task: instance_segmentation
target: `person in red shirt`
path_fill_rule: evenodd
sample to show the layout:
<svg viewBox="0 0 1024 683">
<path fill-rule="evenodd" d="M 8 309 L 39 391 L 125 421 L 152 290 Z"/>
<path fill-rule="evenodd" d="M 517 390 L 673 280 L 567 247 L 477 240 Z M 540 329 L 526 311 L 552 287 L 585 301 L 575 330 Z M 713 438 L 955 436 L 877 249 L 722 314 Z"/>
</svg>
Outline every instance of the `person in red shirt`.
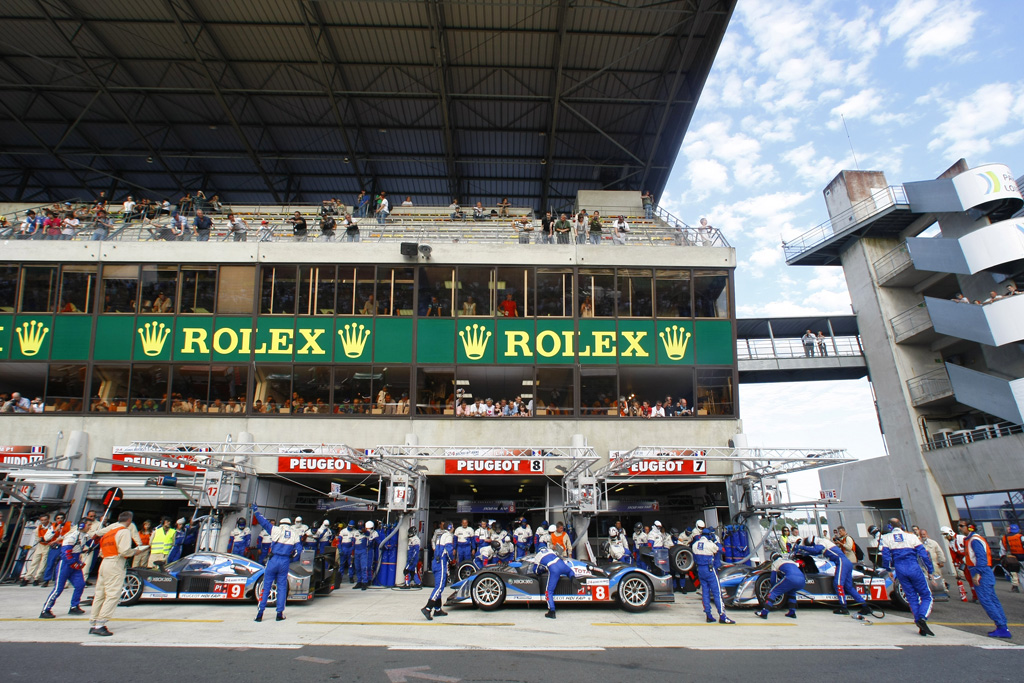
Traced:
<svg viewBox="0 0 1024 683">
<path fill-rule="evenodd" d="M 505 300 L 499 304 L 499 308 L 505 317 L 519 317 L 517 305 L 512 294 L 507 294 Z"/>
<path fill-rule="evenodd" d="M 56 579 L 56 571 L 61 555 L 61 547 L 64 537 L 71 529 L 71 523 L 66 521 L 64 514 L 57 514 L 53 522 L 50 526 L 48 532 L 44 537 L 44 542 L 48 548 L 48 552 L 43 580 L 43 587 L 48 587 L 50 581 Z"/>
</svg>

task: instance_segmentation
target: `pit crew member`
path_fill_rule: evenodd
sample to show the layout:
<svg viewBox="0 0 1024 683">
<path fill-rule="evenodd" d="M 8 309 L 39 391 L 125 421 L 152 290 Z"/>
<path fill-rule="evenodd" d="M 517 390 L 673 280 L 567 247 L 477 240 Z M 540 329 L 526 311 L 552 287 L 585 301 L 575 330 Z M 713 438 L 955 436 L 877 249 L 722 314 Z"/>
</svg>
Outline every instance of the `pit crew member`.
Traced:
<svg viewBox="0 0 1024 683">
<path fill-rule="evenodd" d="M 416 531 L 415 525 L 409 529 L 408 535 L 407 558 L 404 575 L 404 583 L 405 587 L 410 587 L 411 583 L 417 586 L 421 586 L 421 580 L 417 569 L 421 552 L 421 543 Z"/>
<path fill-rule="evenodd" d="M 727 624 L 736 623 L 726 616 L 722 599 L 722 592 L 716 571 L 722 567 L 721 554 L 721 549 L 713 539 L 714 533 L 712 529 L 704 527 L 703 522 L 697 522 L 702 530 L 701 536 L 694 541 L 691 546 L 702 591 L 702 600 L 707 623 L 715 623 L 711 611 L 711 602 L 715 605 L 719 615 L 718 623 Z"/>
<path fill-rule="evenodd" d="M 929 555 L 917 536 L 904 530 L 899 519 L 890 519 L 888 532 L 882 536 L 879 544 L 881 548 L 883 568 L 895 571 L 896 577 L 902 587 L 921 635 L 926 636 L 934 635 L 926 623 L 932 607 L 933 600 L 927 577 L 922 571 L 919 560 L 924 562 L 930 574 L 935 572 Z"/>
<path fill-rule="evenodd" d="M 447 612 L 442 611 L 441 596 L 447 583 L 449 566 L 454 557 L 454 538 L 452 534 L 453 526 L 449 521 L 442 524 L 444 531 L 440 536 L 435 547 L 432 566 L 434 583 L 434 587 L 425 606 L 420 611 L 428 621 L 432 621 L 434 617 L 440 617 L 447 616 Z"/>
<path fill-rule="evenodd" d="M 284 614 L 288 590 L 288 575 L 290 564 L 300 556 L 299 533 L 291 527 L 289 518 L 283 518 L 278 525 L 273 525 L 259 513 L 257 503 L 252 503 L 252 511 L 257 521 L 263 529 L 269 533 L 271 546 L 269 560 L 264 571 L 263 588 L 255 621 L 261 623 L 272 585 L 277 585 L 276 621 L 286 620 Z"/>
<path fill-rule="evenodd" d="M 969 523 L 965 546 L 966 553 L 965 560 L 968 571 L 972 574 L 975 580 L 979 601 L 989 618 L 994 621 L 996 629 L 988 633 L 988 637 L 1001 638 L 1011 638 L 1011 633 L 1007 627 L 1007 619 L 995 591 L 995 579 L 992 567 L 993 555 L 986 539 L 978 533 L 976 527 Z"/>
<path fill-rule="evenodd" d="M 763 619 L 767 619 L 771 607 L 776 599 L 782 595 L 786 596 L 789 609 L 785 616 L 796 620 L 797 592 L 804 588 L 806 580 L 804 573 L 796 562 L 790 558 L 784 556 L 775 560 L 771 567 L 771 578 L 772 587 L 767 597 L 763 608 L 755 614 Z"/>
<path fill-rule="evenodd" d="M 574 578 L 574 572 L 571 566 L 552 549 L 545 549 L 535 554 L 531 561 L 536 565 L 536 572 L 546 571 L 548 576 L 545 594 L 548 610 L 544 616 L 555 620 L 556 616 L 554 598 L 558 580 L 563 576 L 570 578 Z"/>
<path fill-rule="evenodd" d="M 61 547 L 61 558 L 57 566 L 56 581 L 54 588 L 48 597 L 39 618 L 50 619 L 55 618 L 52 609 L 56 601 L 63 592 L 66 582 L 70 581 L 73 587 L 70 610 L 67 614 L 76 615 L 86 614 L 79 606 L 85 585 L 85 579 L 82 571 L 84 567 L 82 560 L 82 552 L 88 552 L 93 544 L 91 539 L 86 538 L 84 531 L 89 525 L 87 520 L 83 519 L 79 524 L 65 535 Z"/>
<path fill-rule="evenodd" d="M 530 550 L 530 543 L 533 536 L 533 532 L 526 518 L 522 518 L 518 527 L 512 531 L 515 539 L 515 559 L 520 561 Z"/>
<path fill-rule="evenodd" d="M 245 556 L 251 541 L 251 530 L 244 517 L 238 517 L 236 521 L 236 528 L 231 530 L 229 537 L 229 548 L 228 552 L 236 555 Z"/>
<path fill-rule="evenodd" d="M 458 563 L 472 560 L 474 549 L 474 530 L 470 528 L 468 519 L 461 520 L 461 526 L 455 529 L 453 534 L 455 541 L 455 545 Z"/>
<path fill-rule="evenodd" d="M 851 597 L 860 604 L 859 614 L 866 616 L 871 614 L 870 608 L 867 604 L 865 598 L 854 588 L 852 576 L 854 564 L 846 557 L 841 546 L 835 544 L 829 538 L 809 536 L 803 540 L 803 545 L 795 546 L 793 552 L 811 555 L 820 555 L 836 564 L 833 579 L 834 586 L 839 602 L 839 607 L 833 610 L 833 614 L 848 615 L 847 598 Z"/>
</svg>

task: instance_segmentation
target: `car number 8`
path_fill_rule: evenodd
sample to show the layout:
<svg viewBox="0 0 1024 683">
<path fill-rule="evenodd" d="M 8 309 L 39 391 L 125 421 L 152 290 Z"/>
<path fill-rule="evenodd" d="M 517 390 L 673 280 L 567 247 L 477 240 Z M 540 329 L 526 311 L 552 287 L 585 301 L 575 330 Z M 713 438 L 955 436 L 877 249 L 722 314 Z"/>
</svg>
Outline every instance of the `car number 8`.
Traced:
<svg viewBox="0 0 1024 683">
<path fill-rule="evenodd" d="M 608 586 L 601 585 L 592 587 L 592 596 L 595 601 L 605 601 L 609 600 Z"/>
</svg>

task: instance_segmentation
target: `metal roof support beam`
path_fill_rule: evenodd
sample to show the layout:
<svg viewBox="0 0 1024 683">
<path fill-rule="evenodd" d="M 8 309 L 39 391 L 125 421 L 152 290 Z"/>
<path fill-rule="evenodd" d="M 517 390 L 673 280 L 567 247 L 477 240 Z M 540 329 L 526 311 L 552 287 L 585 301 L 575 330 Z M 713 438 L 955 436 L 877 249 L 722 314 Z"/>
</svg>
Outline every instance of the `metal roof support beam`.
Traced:
<svg viewBox="0 0 1024 683">
<path fill-rule="evenodd" d="M 443 123 L 443 136 L 445 144 L 445 155 L 448 168 L 450 194 L 454 198 L 461 198 L 462 183 L 455 160 L 458 156 L 455 147 L 450 93 L 451 89 L 450 65 L 444 21 L 442 0 L 423 0 L 427 5 L 427 11 L 430 21 L 432 38 L 434 42 L 433 49 L 434 64 L 438 78 L 438 89 L 436 93 L 441 111 Z"/>
<path fill-rule="evenodd" d="M 641 165 L 646 163 L 638 157 L 632 152 L 599 126 L 567 103 L 563 101 L 562 106 L 568 111 L 595 130 L 631 158 Z"/>
<path fill-rule="evenodd" d="M 540 208 L 542 213 L 547 211 L 550 198 L 550 187 L 558 119 L 562 95 L 565 57 L 568 43 L 565 39 L 568 23 L 568 12 L 571 7 L 571 0 L 561 0 L 557 18 L 558 32 L 553 50 L 553 60 L 554 67 L 551 79 L 550 96 L 551 106 L 550 121 L 547 133 L 545 157 L 541 161 L 546 164 L 542 179 L 542 191 Z"/>
<path fill-rule="evenodd" d="M 107 79 L 101 78 L 74 42 L 79 33 L 85 30 L 91 34 L 94 41 L 103 46 L 109 58 L 123 71 L 127 71 L 120 59 L 109 50 L 101 37 L 93 33 L 86 20 L 69 0 L 35 0 L 35 4 L 44 12 L 54 30 L 62 36 L 75 55 L 77 61 L 89 74 L 103 93 L 153 157 L 163 166 L 169 176 L 178 186 L 180 191 L 184 191 L 184 186 L 173 170 L 164 160 L 135 122 L 132 117 L 107 87 Z M 71 35 L 66 34 L 48 6 L 48 1 L 80 24 Z"/>
<path fill-rule="evenodd" d="M 205 24 L 187 0 L 164 0 L 164 5 L 171 14 L 195 61 L 199 65 L 206 77 L 215 98 L 227 117 L 238 138 L 242 143 L 250 159 L 257 169 L 272 196 L 277 203 L 282 203 L 282 199 L 269 175 L 264 167 L 260 158 L 246 136 L 225 97 L 207 62 L 203 58 L 196 45 L 199 37 L 206 29 Z M 180 2 L 191 16 L 191 20 L 199 24 L 200 30 L 195 37 L 191 36 L 181 17 L 175 2 Z"/>
<path fill-rule="evenodd" d="M 334 91 L 334 76 L 338 79 L 345 90 L 351 90 L 340 66 L 338 52 L 328 32 L 318 3 L 310 0 L 300 0 L 300 7 L 302 11 L 305 25 L 315 49 L 325 91 L 329 99 L 339 132 L 344 142 L 347 153 L 350 157 L 356 178 L 361 188 L 365 188 L 366 184 L 361 169 L 361 161 L 346 126 L 340 105 Z M 355 104 L 350 102 L 350 109 L 355 122 L 355 134 L 357 141 L 361 134 L 362 125 Z M 325 61 L 329 61 L 333 74 L 329 73 Z"/>
</svg>

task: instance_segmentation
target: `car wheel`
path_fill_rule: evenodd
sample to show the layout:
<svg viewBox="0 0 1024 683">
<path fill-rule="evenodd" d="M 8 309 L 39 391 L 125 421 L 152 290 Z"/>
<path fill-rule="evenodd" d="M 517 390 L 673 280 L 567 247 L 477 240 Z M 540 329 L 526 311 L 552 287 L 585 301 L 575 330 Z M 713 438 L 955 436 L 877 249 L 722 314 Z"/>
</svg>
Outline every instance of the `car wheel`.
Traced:
<svg viewBox="0 0 1024 683">
<path fill-rule="evenodd" d="M 504 584 L 500 578 L 492 574 L 483 574 L 474 581 L 471 592 L 472 599 L 475 606 L 485 611 L 490 611 L 499 608 L 505 600 L 506 590 Z"/>
<path fill-rule="evenodd" d="M 770 575 L 765 574 L 757 578 L 754 589 L 759 606 L 764 607 L 772 587 Z M 785 599 L 785 595 L 779 595 L 770 606 L 772 609 L 780 607 Z"/>
<path fill-rule="evenodd" d="M 264 585 L 264 579 L 261 577 L 255 584 L 253 592 L 253 598 L 257 603 L 261 601 Z M 276 584 L 271 584 L 267 601 L 268 604 L 276 604 L 277 594 L 277 588 Z"/>
<path fill-rule="evenodd" d="M 641 574 L 633 572 L 618 583 L 617 599 L 623 609 L 630 612 L 640 612 L 649 608 L 654 598 L 653 586 L 649 579 Z"/>
<path fill-rule="evenodd" d="M 141 579 L 135 573 L 128 573 L 126 575 L 119 601 L 119 606 L 130 606 L 136 604 L 141 598 L 143 588 Z"/>
<path fill-rule="evenodd" d="M 672 554 L 670 558 L 670 566 L 674 574 L 681 576 L 685 576 L 694 567 L 694 559 L 691 549 L 682 546 L 678 546 L 672 550 Z"/>
<path fill-rule="evenodd" d="M 902 610 L 910 610 L 910 605 L 902 586 L 898 580 L 893 575 L 892 580 L 893 585 L 890 594 L 890 601 L 893 605 Z"/>
<path fill-rule="evenodd" d="M 456 581 L 461 581 L 466 579 L 473 575 L 477 572 L 477 568 L 473 561 L 466 561 L 458 565 L 455 573 Z"/>
</svg>

